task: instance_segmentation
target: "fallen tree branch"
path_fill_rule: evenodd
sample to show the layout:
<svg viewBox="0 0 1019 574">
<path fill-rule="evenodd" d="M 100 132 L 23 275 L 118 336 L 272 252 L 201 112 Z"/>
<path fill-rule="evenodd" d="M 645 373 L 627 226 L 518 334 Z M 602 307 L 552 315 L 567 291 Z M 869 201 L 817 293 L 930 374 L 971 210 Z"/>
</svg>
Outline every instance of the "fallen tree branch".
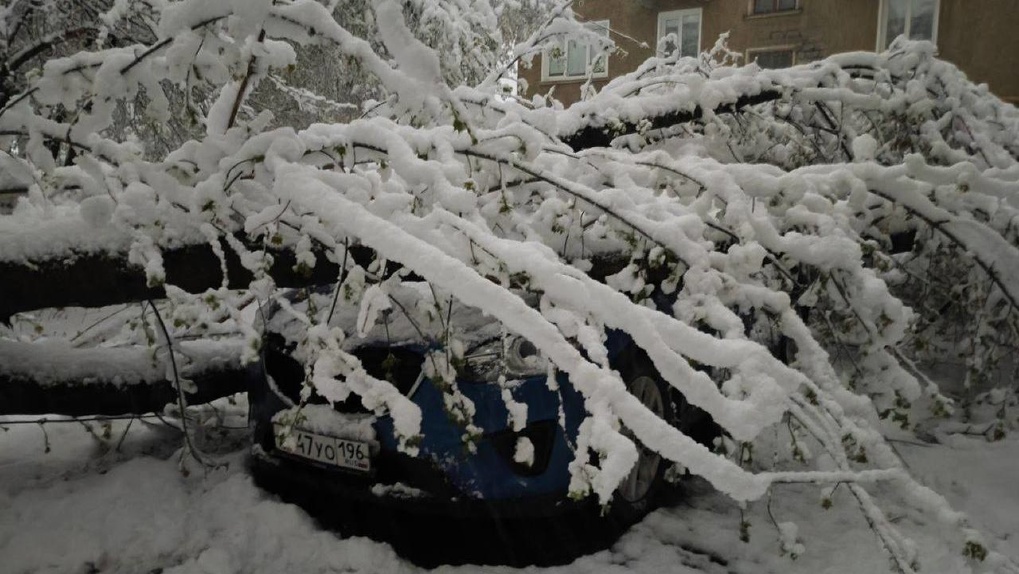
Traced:
<svg viewBox="0 0 1019 574">
<path fill-rule="evenodd" d="M 0 415 L 31 415 L 54 414 L 69 416 L 138 414 L 161 411 L 165 405 L 176 402 L 177 394 L 172 382 L 168 380 L 151 381 L 128 385 L 107 381 L 95 381 L 86 384 L 79 380 L 69 380 L 41 386 L 37 381 L 7 373 L 0 373 Z M 221 370 L 214 370 L 190 376 L 196 390 L 185 394 L 188 404 L 202 404 L 246 390 L 246 371 L 233 367 Z"/>
<path fill-rule="evenodd" d="M 69 251 L 57 257 L 51 256 L 43 260 L 0 260 L 0 322 L 7 322 L 14 314 L 37 309 L 75 306 L 97 307 L 165 298 L 164 287 L 148 285 L 144 269 L 129 262 L 127 253 L 101 253 L 79 254 Z M 191 293 L 198 293 L 223 286 L 222 263 L 210 244 L 201 244 L 163 250 L 162 254 L 167 283 Z M 299 267 L 294 250 L 283 248 L 269 250 L 274 262 L 268 271 L 278 287 L 293 288 L 334 285 L 341 274 L 341 266 L 329 260 L 323 248 L 316 250 L 316 263 L 313 268 Z M 237 254 L 221 239 L 221 248 L 226 260 L 227 286 L 233 289 L 247 289 L 254 276 L 242 265 Z M 608 253 L 594 259 L 589 275 L 599 281 L 620 270 L 629 262 L 625 254 Z M 367 267 L 376 255 L 372 250 L 362 245 L 350 245 L 349 250 L 350 258 L 360 266 Z M 385 275 L 393 273 L 400 267 L 389 262 Z M 261 246 L 244 241 L 250 249 L 262 250 Z"/>
<path fill-rule="evenodd" d="M 72 251 L 61 256 L 40 261 L 0 261 L 0 321 L 6 321 L 16 313 L 42 308 L 73 306 L 97 307 L 166 297 L 163 286 L 149 286 L 144 269 L 129 263 L 127 253 L 99 253 L 77 254 Z M 194 294 L 223 285 L 222 263 L 209 243 L 169 249 L 162 252 L 167 283 Z M 271 250 L 274 262 L 268 272 L 280 287 L 297 287 L 333 284 L 340 273 L 340 266 L 327 259 L 324 252 L 318 252 L 314 268 L 298 270 L 296 255 L 291 249 Z M 239 257 L 221 240 L 226 262 L 227 284 L 230 288 L 247 289 L 254 275 L 241 264 Z M 352 256 L 359 261 L 370 261 L 372 256 L 369 250 L 352 246 Z"/>
<path fill-rule="evenodd" d="M 691 110 L 675 110 L 656 115 L 643 116 L 639 122 L 624 121 L 620 124 L 609 125 L 593 111 L 587 118 L 591 120 L 589 124 L 575 131 L 560 135 L 561 140 L 575 151 L 599 147 L 607 147 L 615 139 L 621 136 L 637 133 L 643 126 L 649 129 L 661 129 L 702 118 L 705 114 L 705 110 L 698 106 Z M 739 96 L 734 102 L 724 103 L 710 111 L 715 114 L 730 114 L 735 113 L 746 107 L 777 100 L 783 96 L 781 91 L 767 90 L 756 94 Z"/>
<path fill-rule="evenodd" d="M 165 405 L 178 399 L 175 382 L 169 379 L 167 359 L 154 356 L 152 348 L 141 346 L 78 348 L 63 340 L 44 339 L 31 342 L 0 340 L 0 415 L 19 414 L 56 414 L 75 416 L 90 414 L 115 415 L 161 411 Z M 191 404 L 203 403 L 246 390 L 247 369 L 241 362 L 244 341 L 239 336 L 231 339 L 183 341 L 177 351 L 186 364 L 173 364 L 177 377 L 188 381 L 184 399 Z"/>
</svg>

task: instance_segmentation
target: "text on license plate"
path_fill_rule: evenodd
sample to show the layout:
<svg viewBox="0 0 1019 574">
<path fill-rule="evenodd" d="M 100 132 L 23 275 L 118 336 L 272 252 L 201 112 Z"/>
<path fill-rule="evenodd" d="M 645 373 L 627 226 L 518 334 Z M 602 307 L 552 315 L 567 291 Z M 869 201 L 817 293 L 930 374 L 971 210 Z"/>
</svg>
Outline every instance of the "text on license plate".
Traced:
<svg viewBox="0 0 1019 574">
<path fill-rule="evenodd" d="M 337 438 L 293 428 L 289 437 L 285 427 L 276 425 L 275 430 L 276 447 L 285 452 L 304 458 L 327 464 L 349 469 L 364 471 L 370 471 L 369 444 L 362 442 Z M 288 441 L 291 436 L 294 440 Z"/>
</svg>

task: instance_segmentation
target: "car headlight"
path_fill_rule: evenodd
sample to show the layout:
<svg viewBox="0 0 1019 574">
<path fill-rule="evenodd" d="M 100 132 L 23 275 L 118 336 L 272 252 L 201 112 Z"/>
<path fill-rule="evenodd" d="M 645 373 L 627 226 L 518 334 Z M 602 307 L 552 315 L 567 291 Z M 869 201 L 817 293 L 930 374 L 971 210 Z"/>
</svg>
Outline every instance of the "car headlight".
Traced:
<svg viewBox="0 0 1019 574">
<path fill-rule="evenodd" d="M 465 355 L 465 378 L 482 382 L 494 382 L 502 375 L 509 379 L 519 379 L 547 374 L 548 362 L 539 352 L 535 345 L 525 338 L 513 335 L 508 335 L 485 341 L 472 349 Z"/>
</svg>

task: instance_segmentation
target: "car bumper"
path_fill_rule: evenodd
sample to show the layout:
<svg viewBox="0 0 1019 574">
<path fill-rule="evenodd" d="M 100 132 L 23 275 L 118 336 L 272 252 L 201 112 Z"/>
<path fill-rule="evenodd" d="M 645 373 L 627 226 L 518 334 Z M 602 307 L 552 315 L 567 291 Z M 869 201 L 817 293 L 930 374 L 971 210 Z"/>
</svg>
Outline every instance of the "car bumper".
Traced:
<svg viewBox="0 0 1019 574">
<path fill-rule="evenodd" d="M 548 495 L 509 500 L 467 499 L 432 495 L 412 496 L 376 487 L 369 478 L 303 464 L 265 451 L 256 446 L 249 459 L 250 470 L 257 485 L 306 510 L 324 526 L 348 535 L 365 536 L 391 544 L 399 554 L 423 567 L 433 567 L 442 564 L 503 564 L 515 566 L 565 564 L 582 555 L 605 548 L 620 534 L 622 525 L 613 525 L 600 516 L 600 508 L 590 498 L 579 502 Z"/>
</svg>

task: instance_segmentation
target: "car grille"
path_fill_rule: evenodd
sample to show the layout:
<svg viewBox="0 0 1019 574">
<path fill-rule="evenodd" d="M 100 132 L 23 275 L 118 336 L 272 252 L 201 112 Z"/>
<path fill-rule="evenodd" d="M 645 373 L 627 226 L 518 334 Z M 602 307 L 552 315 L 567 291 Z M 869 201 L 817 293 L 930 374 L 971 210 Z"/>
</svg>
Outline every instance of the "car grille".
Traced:
<svg viewBox="0 0 1019 574">
<path fill-rule="evenodd" d="M 408 395 L 420 374 L 424 359 L 423 355 L 405 347 L 366 347 L 352 351 L 370 376 L 389 381 L 404 395 Z M 295 403 L 300 402 L 300 395 L 305 376 L 304 366 L 291 356 L 295 345 L 287 344 L 281 334 L 271 332 L 266 338 L 265 368 L 267 373 L 271 376 L 280 392 Z M 367 412 L 358 395 L 352 394 L 344 402 L 333 404 L 336 411 L 348 413 Z M 326 399 L 314 394 L 307 402 L 311 404 L 327 404 Z"/>
</svg>

